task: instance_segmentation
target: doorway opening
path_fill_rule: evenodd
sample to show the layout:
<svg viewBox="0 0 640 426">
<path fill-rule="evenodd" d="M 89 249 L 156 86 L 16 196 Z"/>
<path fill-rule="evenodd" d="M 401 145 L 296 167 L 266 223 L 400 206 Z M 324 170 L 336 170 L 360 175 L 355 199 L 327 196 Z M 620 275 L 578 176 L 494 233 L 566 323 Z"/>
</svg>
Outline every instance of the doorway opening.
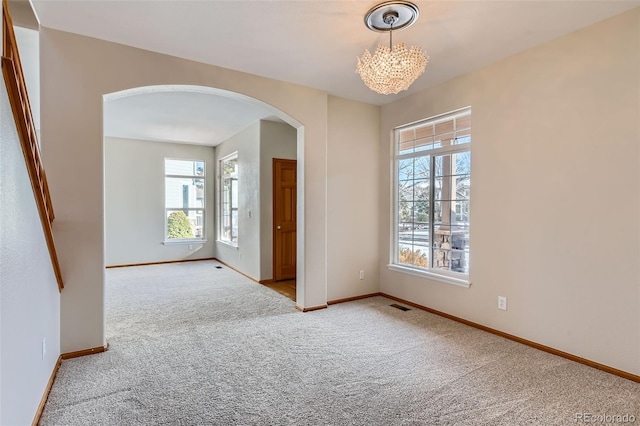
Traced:
<svg viewBox="0 0 640 426">
<path fill-rule="evenodd" d="M 268 286 L 278 292 L 295 301 L 296 286 L 297 218 L 297 160 L 274 158 L 272 167 L 273 199 L 273 280 Z"/>
<path fill-rule="evenodd" d="M 264 123 L 274 127 L 281 126 L 288 127 L 292 135 L 293 155 L 297 173 L 304 171 L 304 127 L 289 115 L 261 101 L 233 92 L 202 86 L 167 85 L 140 87 L 104 95 L 103 138 L 104 160 L 104 201 L 105 267 L 216 258 L 228 262 L 222 258 L 219 235 L 221 216 L 218 197 L 220 189 L 217 147 L 233 136 L 246 123 Z M 207 181 L 190 192 L 181 191 L 179 200 L 191 200 L 187 195 L 194 193 L 194 203 L 203 198 L 203 206 L 196 206 L 200 214 L 197 218 L 200 241 L 167 241 L 167 195 L 165 166 L 167 158 L 204 163 L 201 179 Z M 256 267 L 255 272 L 231 265 L 240 272 L 261 282 L 264 263 L 272 266 L 272 242 L 268 242 L 268 257 L 263 259 L 259 251 L 257 256 L 250 257 L 251 243 L 240 229 L 238 248 L 233 248 L 237 259 L 250 259 Z M 244 231 L 272 235 L 270 199 L 268 204 L 261 202 L 237 211 L 240 217 L 266 229 L 246 227 Z M 303 246 L 304 236 L 302 232 L 294 232 L 294 274 L 291 278 L 297 284 L 296 289 L 304 286 L 303 277 L 296 277 L 295 264 L 304 260 L 304 253 L 295 249 Z M 297 185 L 293 196 L 294 202 L 303 198 L 304 185 Z M 303 229 L 303 211 L 295 216 L 295 229 Z M 228 132 L 224 141 L 212 139 L 208 136 Z M 253 195 L 248 195 L 247 199 L 259 198 L 259 190 Z M 254 173 L 254 177 L 261 181 L 264 175 Z M 253 185 L 246 185 L 242 190 L 252 190 Z M 261 215 L 266 209 L 268 213 L 261 221 Z M 270 272 L 265 278 L 273 278 Z M 269 169 L 272 159 L 268 158 Z"/>
</svg>

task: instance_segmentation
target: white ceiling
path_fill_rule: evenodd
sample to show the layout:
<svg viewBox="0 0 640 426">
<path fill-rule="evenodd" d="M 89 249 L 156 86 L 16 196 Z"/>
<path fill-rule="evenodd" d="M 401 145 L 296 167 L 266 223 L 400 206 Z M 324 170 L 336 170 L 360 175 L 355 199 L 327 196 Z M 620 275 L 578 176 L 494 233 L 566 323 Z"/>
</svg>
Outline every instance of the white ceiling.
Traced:
<svg viewBox="0 0 640 426">
<path fill-rule="evenodd" d="M 381 105 L 478 68 L 515 53 L 540 44 L 640 5 L 640 0 L 574 0 L 564 1 L 550 0 L 534 1 L 524 0 L 414 1 L 420 7 L 420 18 L 411 28 L 394 34 L 394 41 L 422 46 L 431 57 L 426 71 L 407 92 L 389 96 L 379 95 L 366 88 L 355 73 L 356 58 L 366 49 L 373 50 L 378 42 L 388 43 L 388 34 L 370 32 L 363 23 L 364 14 L 377 1 L 344 0 L 340 1 L 320 0 L 236 0 L 232 1 L 148 0 L 109 1 L 97 0 L 32 0 L 42 26 L 75 33 L 320 89 L 330 94 L 373 104 Z M 192 117 L 179 125 L 194 128 L 197 115 L 205 120 L 208 101 L 198 96 L 203 112 L 193 106 L 188 112 Z M 148 118 L 152 112 L 138 99 L 122 99 L 122 105 Z M 171 119 L 170 109 L 176 109 L 181 98 L 174 93 L 172 103 L 167 99 L 153 100 L 155 104 L 166 103 L 168 108 L 157 116 Z M 213 133 L 229 131 L 219 122 L 220 129 L 202 129 L 202 138 L 211 138 Z M 185 111 L 188 106 L 182 105 L 179 110 Z"/>
<path fill-rule="evenodd" d="M 174 142 L 215 146 L 259 120 L 283 121 L 273 116 L 272 112 L 263 107 L 251 103 L 206 92 L 199 92 L 197 88 L 190 86 L 180 90 L 180 86 L 167 86 L 151 90 L 144 90 L 122 96 L 114 96 L 104 101 L 104 136 L 165 142 Z"/>
</svg>

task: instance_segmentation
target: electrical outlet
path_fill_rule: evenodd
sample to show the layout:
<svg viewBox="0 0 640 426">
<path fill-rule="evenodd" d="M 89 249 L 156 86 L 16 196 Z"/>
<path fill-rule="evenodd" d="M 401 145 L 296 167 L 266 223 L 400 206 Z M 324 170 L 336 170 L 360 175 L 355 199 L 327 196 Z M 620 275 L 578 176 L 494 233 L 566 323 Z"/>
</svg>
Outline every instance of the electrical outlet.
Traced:
<svg viewBox="0 0 640 426">
<path fill-rule="evenodd" d="M 507 311 L 507 298 L 503 296 L 498 296 L 498 309 Z"/>
<path fill-rule="evenodd" d="M 42 360 L 46 359 L 45 358 L 46 352 L 46 338 L 43 338 L 42 343 Z"/>
<path fill-rule="evenodd" d="M 188 245 L 188 250 L 191 251 L 193 250 L 193 245 L 191 244 Z"/>
<path fill-rule="evenodd" d="M 363 280 L 365 276 L 364 271 L 365 270 L 361 270 L 359 273 L 359 279 L 362 280 Z"/>
</svg>

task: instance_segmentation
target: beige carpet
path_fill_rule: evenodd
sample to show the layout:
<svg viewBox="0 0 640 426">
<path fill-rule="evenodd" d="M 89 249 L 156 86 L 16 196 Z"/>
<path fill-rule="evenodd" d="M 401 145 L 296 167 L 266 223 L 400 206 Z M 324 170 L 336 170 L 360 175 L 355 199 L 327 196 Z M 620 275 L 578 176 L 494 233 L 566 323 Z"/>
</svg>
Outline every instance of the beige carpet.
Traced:
<svg viewBox="0 0 640 426">
<path fill-rule="evenodd" d="M 44 411 L 41 425 L 481 425 L 576 425 L 577 416 L 604 424 L 632 417 L 640 425 L 640 385 L 416 309 L 404 312 L 388 305 L 395 302 L 379 297 L 336 305 L 324 310 L 301 314 L 290 300 L 225 268 L 216 269 L 217 263 L 211 261 L 107 270 L 107 326 L 110 349 L 105 353 L 64 361 Z"/>
</svg>

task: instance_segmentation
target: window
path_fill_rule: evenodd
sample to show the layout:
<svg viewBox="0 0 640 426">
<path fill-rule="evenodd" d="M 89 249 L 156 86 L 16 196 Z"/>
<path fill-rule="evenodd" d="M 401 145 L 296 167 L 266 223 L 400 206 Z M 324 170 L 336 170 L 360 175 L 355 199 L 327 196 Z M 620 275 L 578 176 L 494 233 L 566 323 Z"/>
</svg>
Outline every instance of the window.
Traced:
<svg viewBox="0 0 640 426">
<path fill-rule="evenodd" d="M 219 240 L 235 246 L 238 244 L 238 156 L 236 152 L 220 160 L 220 219 Z"/>
<path fill-rule="evenodd" d="M 392 269 L 429 276 L 457 284 L 468 285 L 470 254 L 469 244 L 471 163 L 471 109 L 468 108 L 395 129 L 394 134 L 395 155 L 394 212 L 394 240 L 392 250 Z"/>
<path fill-rule="evenodd" d="M 165 241 L 170 242 L 177 242 L 183 240 L 204 240 L 205 236 L 204 222 L 205 214 L 205 161 L 174 159 L 165 158 L 165 216 L 166 220 Z"/>
</svg>

